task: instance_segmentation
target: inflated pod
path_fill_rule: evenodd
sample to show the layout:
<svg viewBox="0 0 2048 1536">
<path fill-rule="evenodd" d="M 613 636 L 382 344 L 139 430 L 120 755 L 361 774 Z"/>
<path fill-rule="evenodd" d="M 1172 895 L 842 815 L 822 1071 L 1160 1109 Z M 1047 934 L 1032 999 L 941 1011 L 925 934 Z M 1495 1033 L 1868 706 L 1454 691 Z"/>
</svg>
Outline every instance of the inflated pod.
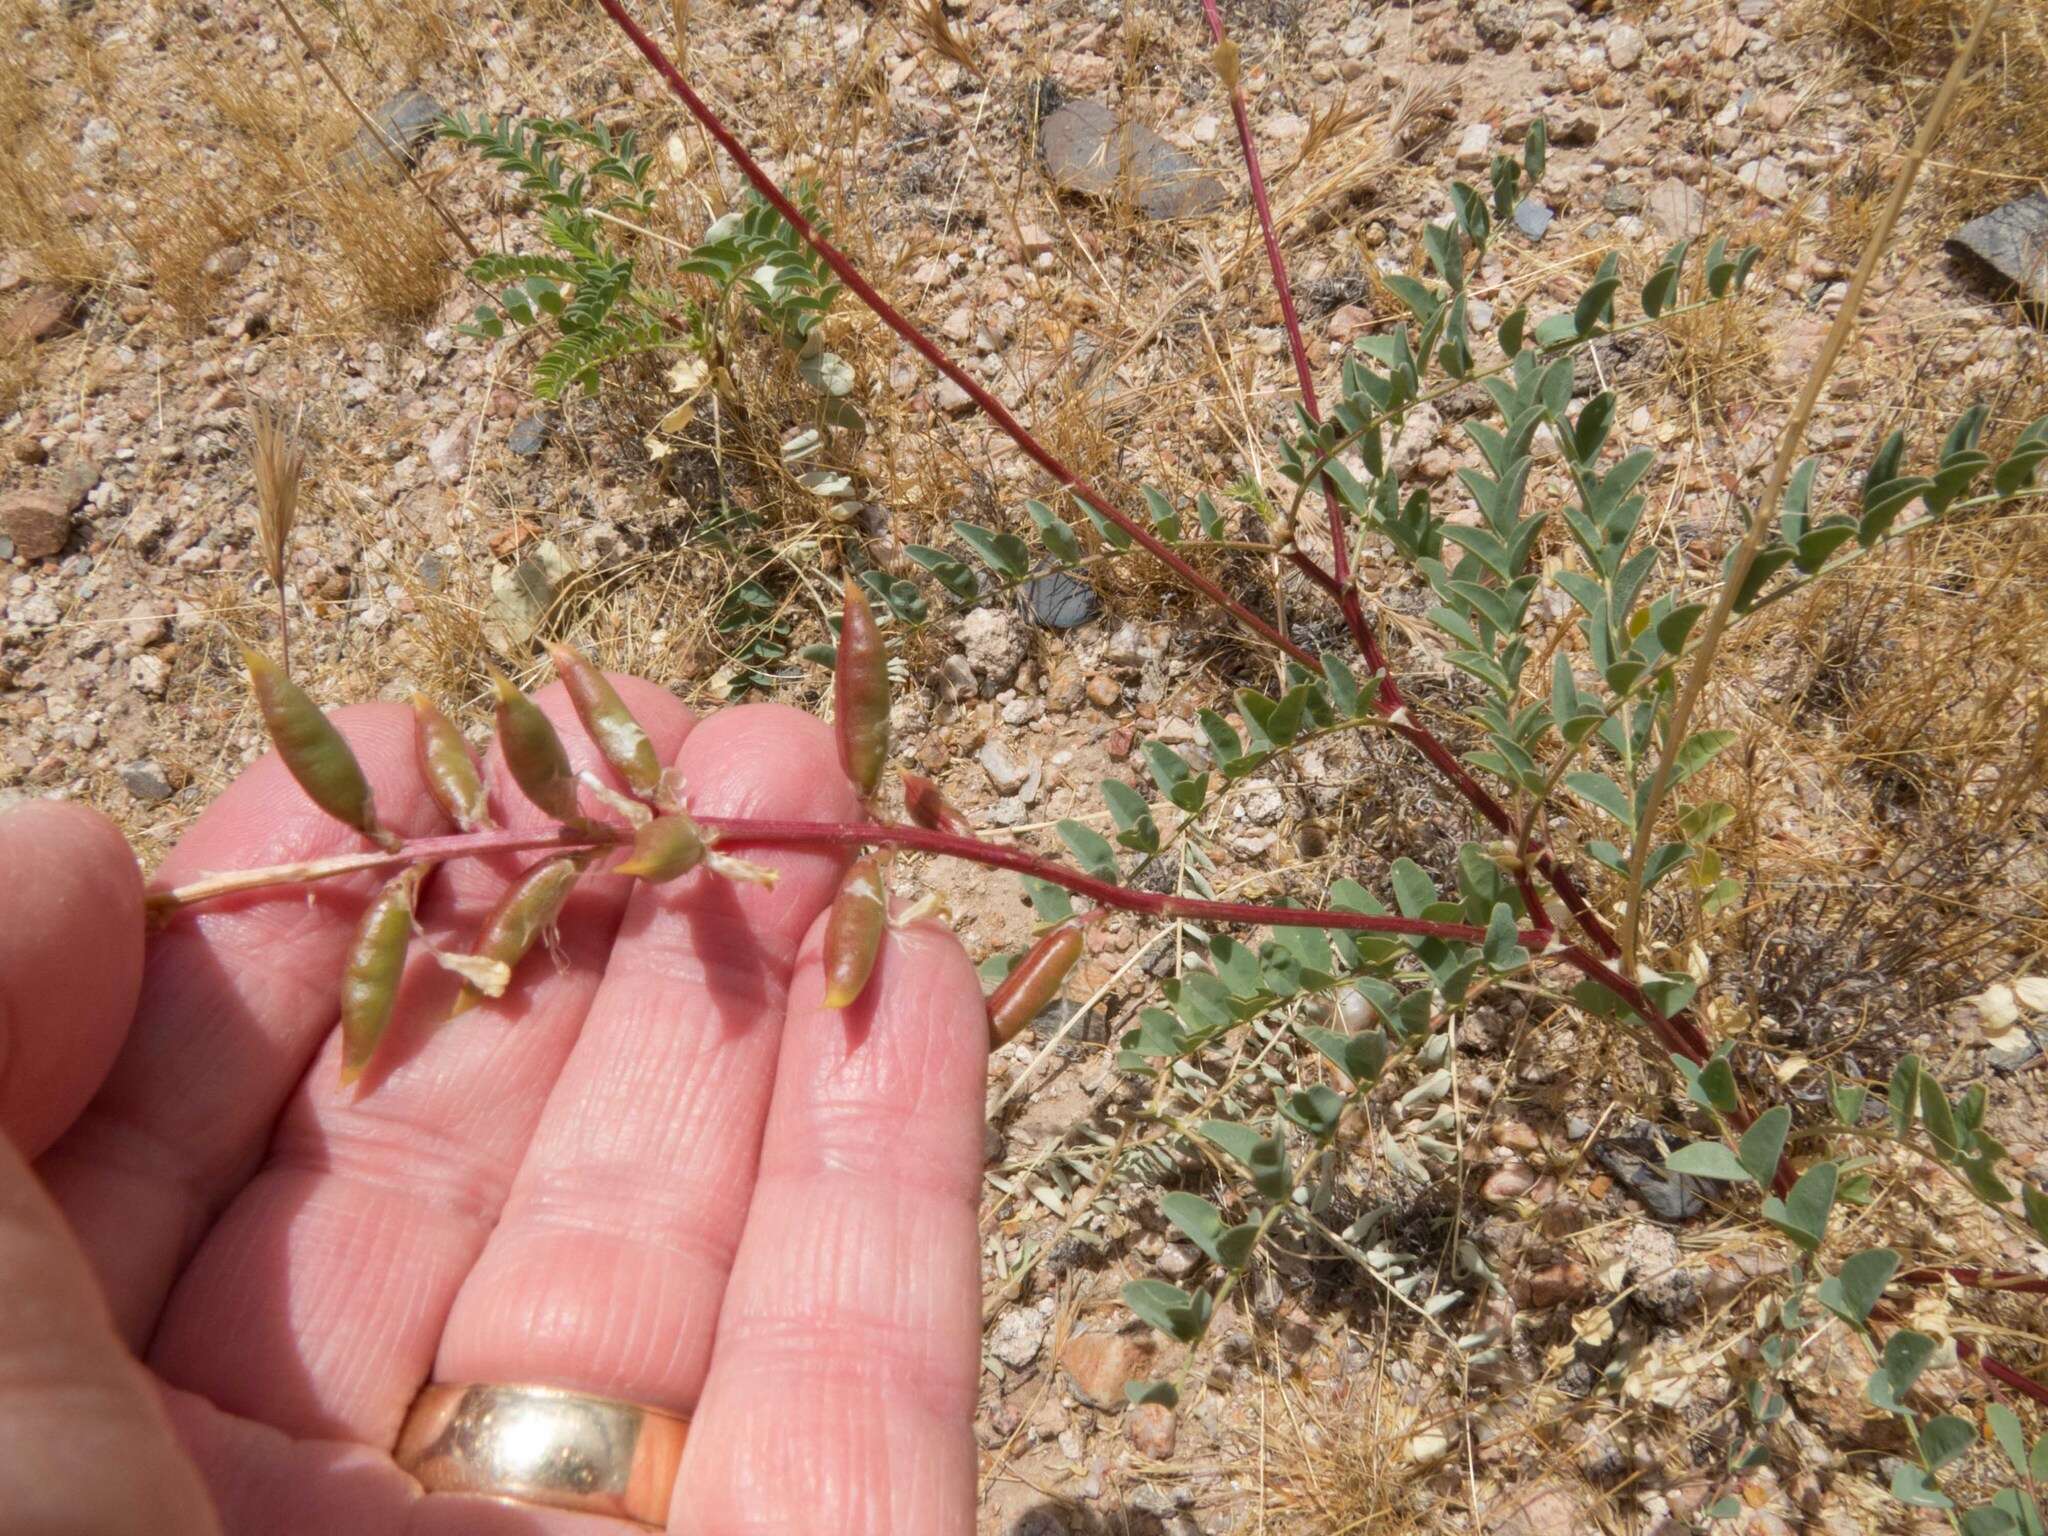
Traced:
<svg viewBox="0 0 2048 1536">
<path fill-rule="evenodd" d="M 541 861 L 523 871 L 502 896 L 485 921 L 471 950 L 475 957 L 502 965 L 508 975 L 538 940 L 552 929 L 583 867 L 585 859 L 576 855 L 564 855 Z M 452 1011 L 458 1014 L 474 1006 L 481 996 L 475 987 L 465 984 Z"/>
<path fill-rule="evenodd" d="M 604 757 L 635 794 L 645 798 L 655 796 L 662 786 L 662 767 L 653 743 L 604 673 L 574 648 L 561 643 L 550 647 L 551 658 L 585 729 Z"/>
<path fill-rule="evenodd" d="M 987 1000 L 991 1050 L 1009 1042 L 1056 997 L 1084 948 L 1083 921 L 1075 917 L 1046 932 L 1007 975 Z"/>
<path fill-rule="evenodd" d="M 341 992 L 342 1059 L 340 1076 L 343 1087 L 355 1083 L 371 1060 L 393 1016 L 413 929 L 413 901 L 430 865 L 420 864 L 407 868 L 384 885 L 363 912 L 349 947 Z"/>
<path fill-rule="evenodd" d="M 347 741 L 324 713 L 277 665 L 254 650 L 245 650 L 244 658 L 253 691 L 268 734 L 283 764 L 319 809 L 388 847 L 398 841 L 378 823 L 369 784 Z"/>
<path fill-rule="evenodd" d="M 872 609 L 851 576 L 844 584 L 842 616 L 835 666 L 835 731 L 841 764 L 863 798 L 874 794 L 888 755 L 889 727 L 889 684 L 886 649 Z"/>
<path fill-rule="evenodd" d="M 460 731 L 424 693 L 413 693 L 411 702 L 415 717 L 415 737 L 418 766 L 436 803 L 464 833 L 492 827 L 487 794 L 476 757 Z"/>
<path fill-rule="evenodd" d="M 575 777 L 561 739 L 542 709 L 495 669 L 492 674 L 496 698 L 496 717 L 499 745 L 512 776 L 528 800 L 559 822 L 569 825 L 583 825 Z"/>
<path fill-rule="evenodd" d="M 615 867 L 614 872 L 654 883 L 666 882 L 687 873 L 704 861 L 708 850 L 703 834 L 689 816 L 680 812 L 656 817 L 637 829 L 631 856 Z"/>
<path fill-rule="evenodd" d="M 879 859 L 872 854 L 857 861 L 848 871 L 828 913 L 824 937 L 825 1008 L 844 1009 L 859 999 L 872 974 L 887 925 L 887 893 Z"/>
</svg>

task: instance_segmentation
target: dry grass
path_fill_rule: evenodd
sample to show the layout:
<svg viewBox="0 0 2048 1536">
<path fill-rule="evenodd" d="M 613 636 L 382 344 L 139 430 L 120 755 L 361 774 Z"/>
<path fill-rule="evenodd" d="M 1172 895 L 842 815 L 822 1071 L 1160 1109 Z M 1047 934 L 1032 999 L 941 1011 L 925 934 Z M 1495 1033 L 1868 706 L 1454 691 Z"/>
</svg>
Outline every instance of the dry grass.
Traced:
<svg viewBox="0 0 2048 1536">
<path fill-rule="evenodd" d="M 2005 5 L 1983 47 L 1983 62 L 1957 102 L 1953 127 L 1918 196 L 1939 206 L 1946 218 L 1974 216 L 2017 196 L 2048 177 L 2048 9 L 2022 1 Z M 1835 31 L 1868 73 L 1916 95 L 1941 76 L 1966 26 L 1971 7 L 1962 0 L 1805 0 L 1810 21 Z"/>
</svg>

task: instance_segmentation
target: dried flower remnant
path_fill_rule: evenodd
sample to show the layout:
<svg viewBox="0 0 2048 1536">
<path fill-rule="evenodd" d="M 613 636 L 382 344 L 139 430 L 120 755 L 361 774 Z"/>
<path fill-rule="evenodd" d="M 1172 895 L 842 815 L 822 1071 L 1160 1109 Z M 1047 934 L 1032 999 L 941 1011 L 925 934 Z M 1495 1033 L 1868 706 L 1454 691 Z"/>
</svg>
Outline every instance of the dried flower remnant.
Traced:
<svg viewBox="0 0 2048 1536">
<path fill-rule="evenodd" d="M 913 823 L 926 829 L 958 836 L 974 836 L 974 830 L 971 824 L 948 800 L 935 782 L 921 775 L 905 770 L 901 774 L 906 812 Z"/>
<path fill-rule="evenodd" d="M 349 947 L 341 993 L 342 1054 L 340 1080 L 345 1088 L 357 1082 L 372 1058 L 392 1019 L 413 929 L 415 896 L 430 866 L 417 863 L 386 882 L 363 913 Z"/>
<path fill-rule="evenodd" d="M 1075 917 L 1048 931 L 1007 975 L 987 1001 L 991 1051 L 1012 1040 L 1058 993 L 1083 950 L 1083 920 Z"/>
<path fill-rule="evenodd" d="M 501 966 L 507 979 L 537 940 L 550 933 L 585 863 L 581 856 L 565 855 L 541 861 L 528 868 L 516 879 L 486 919 L 471 953 L 474 958 Z M 476 1005 L 481 995 L 500 996 L 505 986 L 501 982 L 494 991 L 480 975 L 467 979 L 451 1012 L 457 1015 Z"/>
<path fill-rule="evenodd" d="M 604 673 L 573 647 L 561 644 L 549 647 L 551 656 L 582 724 L 605 758 L 636 795 L 654 797 L 662 788 L 662 767 L 651 740 Z"/>
<path fill-rule="evenodd" d="M 827 915 L 823 955 L 826 983 L 823 1005 L 831 1009 L 845 1009 L 858 999 L 872 975 L 887 922 L 887 894 L 879 857 L 870 855 L 857 861 L 846 875 Z"/>
<path fill-rule="evenodd" d="M 558 733 L 539 707 L 504 676 L 493 670 L 499 745 L 507 765 L 523 794 L 538 808 L 566 826 L 587 827 L 579 805 L 576 778 Z"/>
<path fill-rule="evenodd" d="M 258 707 L 270 738 L 286 768 L 317 807 L 385 847 L 397 847 L 398 839 L 379 825 L 369 784 L 346 739 L 311 699 L 276 664 L 254 650 L 245 650 L 244 659 Z"/>
<path fill-rule="evenodd" d="M 889 730 L 889 685 L 886 649 L 872 609 L 851 577 L 845 581 L 834 685 L 836 737 L 841 764 L 864 799 L 875 792 L 888 754 Z"/>
<path fill-rule="evenodd" d="M 427 696 L 417 692 L 410 698 L 415 717 L 417 758 L 420 770 L 436 803 L 464 833 L 494 827 L 488 808 L 487 794 L 475 756 L 461 732 Z"/>
</svg>

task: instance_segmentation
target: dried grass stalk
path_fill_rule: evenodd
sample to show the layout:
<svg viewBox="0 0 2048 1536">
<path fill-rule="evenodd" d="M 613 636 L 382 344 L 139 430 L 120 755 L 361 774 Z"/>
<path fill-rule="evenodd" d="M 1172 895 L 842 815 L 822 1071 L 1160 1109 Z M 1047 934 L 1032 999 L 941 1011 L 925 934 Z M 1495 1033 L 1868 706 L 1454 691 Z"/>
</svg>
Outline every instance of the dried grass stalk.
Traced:
<svg viewBox="0 0 2048 1536">
<path fill-rule="evenodd" d="M 288 675 L 290 660 L 288 615 L 284 574 L 285 555 L 296 516 L 305 458 L 304 446 L 297 434 L 297 420 L 288 425 L 280 408 L 275 403 L 253 396 L 249 403 L 251 468 L 257 495 L 259 544 L 267 572 L 276 591 L 279 614 L 279 640 L 283 666 Z"/>
</svg>

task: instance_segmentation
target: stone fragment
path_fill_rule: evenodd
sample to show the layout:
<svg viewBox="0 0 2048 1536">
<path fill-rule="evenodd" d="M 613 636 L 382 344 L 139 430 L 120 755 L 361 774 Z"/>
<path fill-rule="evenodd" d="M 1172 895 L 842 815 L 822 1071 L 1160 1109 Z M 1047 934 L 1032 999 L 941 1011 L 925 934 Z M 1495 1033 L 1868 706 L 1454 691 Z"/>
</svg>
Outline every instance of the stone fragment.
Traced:
<svg viewBox="0 0 2048 1536">
<path fill-rule="evenodd" d="M 956 636 L 961 650 L 980 682 L 984 696 L 992 696 L 1012 682 L 1029 653 L 1030 643 L 1025 627 L 1014 614 L 1002 609 L 985 607 L 972 610 L 956 626 Z"/>
<path fill-rule="evenodd" d="M 487 612 L 487 636 L 500 649 L 510 652 L 530 644 L 574 568 L 552 540 L 536 543 L 516 564 L 495 566 L 491 578 L 492 595 Z"/>
<path fill-rule="evenodd" d="M 1049 175 L 1063 189 L 1105 199 L 1126 197 L 1147 216 L 1158 219 L 1189 218 L 1212 212 L 1227 200 L 1222 183 L 1142 123 L 1121 123 L 1112 107 L 1100 100 L 1086 99 L 1066 103 L 1040 123 L 1040 149 Z"/>
<path fill-rule="evenodd" d="M 546 412 L 533 412 L 521 416 L 515 420 L 508 433 L 506 441 L 508 450 L 521 457 L 535 457 L 542 451 L 552 432 L 553 420 Z"/>
<path fill-rule="evenodd" d="M 14 553 L 26 559 L 42 559 L 60 553 L 70 537 L 72 522 L 71 512 L 63 497 L 55 492 L 31 489 L 13 492 L 0 497 L 0 535 L 11 543 Z"/>
<path fill-rule="evenodd" d="M 432 134 L 436 123 L 445 115 L 443 106 L 431 95 L 415 88 L 405 88 L 388 100 L 372 115 L 379 132 L 363 127 L 334 160 L 334 170 L 343 175 L 363 176 L 376 173 L 397 178 L 400 172 L 392 157 L 391 146 L 395 146 L 408 168 L 417 162 L 421 147 Z"/>
<path fill-rule="evenodd" d="M 1479 0 L 1472 8 L 1472 21 L 1481 42 L 1493 51 L 1505 53 L 1513 49 L 1522 39 L 1528 23 L 1528 7 L 1517 0 Z"/>
<path fill-rule="evenodd" d="M 1125 1384 L 1148 1375 L 1154 1364 L 1157 1349 L 1149 1339 L 1139 1335 L 1091 1331 L 1072 1334 L 1060 1356 L 1060 1365 L 1072 1393 L 1083 1403 L 1106 1412 L 1121 1412 L 1127 1405 Z"/>
<path fill-rule="evenodd" d="M 1591 1146 L 1591 1159 L 1612 1176 L 1658 1220 L 1675 1223 L 1693 1218 L 1706 1209 L 1708 1195 L 1723 1188 L 1722 1182 L 1669 1172 L 1663 1165 L 1666 1152 L 1649 1135 L 1606 1138 Z"/>
<path fill-rule="evenodd" d="M 1102 610 L 1099 597 L 1086 581 L 1071 572 L 1055 570 L 1025 582 L 1023 593 L 1027 607 L 1033 619 L 1042 626 L 1061 631 L 1074 629 L 1097 618 Z"/>
<path fill-rule="evenodd" d="M 144 759 L 127 764 L 118 771 L 123 786 L 137 799 L 145 803 L 156 803 L 168 799 L 174 791 L 160 766 L 154 760 Z"/>
<path fill-rule="evenodd" d="M 1030 764 L 1020 760 L 1000 742 L 992 740 L 985 744 L 978 755 L 978 761 L 993 788 L 1000 794 L 1014 794 L 1023 787 L 1032 772 Z"/>
<path fill-rule="evenodd" d="M 2004 288 L 2016 290 L 2038 319 L 2048 319 L 2048 194 L 2036 190 L 1962 226 L 1944 245 L 1948 252 L 1999 281 Z"/>
<path fill-rule="evenodd" d="M 1504 1493 L 1485 1513 L 1484 1527 L 1496 1536 L 1577 1536 L 1593 1527 L 1592 1514 L 1583 1501 L 1560 1484 L 1539 1481 Z"/>
<path fill-rule="evenodd" d="M 1530 197 L 1522 200 L 1515 210 L 1514 221 L 1518 230 L 1532 242 L 1541 240 L 1555 219 L 1551 209 L 1538 198 Z"/>
<path fill-rule="evenodd" d="M 1606 41 L 1606 55 L 1610 67 L 1618 71 L 1631 70 L 1642 58 L 1645 48 L 1645 37 L 1639 29 L 1631 25 L 1621 24 L 1610 29 Z"/>
<path fill-rule="evenodd" d="M 54 285 L 39 285 L 28 290 L 0 323 L 0 356 L 23 346 L 40 343 L 77 329 L 83 310 L 83 297 L 70 289 Z"/>
<path fill-rule="evenodd" d="M 1116 679 L 1104 674 L 1097 674 L 1089 679 L 1086 688 L 1087 699 L 1097 708 L 1106 711 L 1114 708 L 1120 700 L 1122 690 Z"/>
<path fill-rule="evenodd" d="M 987 1347 L 990 1354 L 1012 1369 L 1024 1369 L 1039 1355 L 1049 1326 L 1049 1319 L 1033 1307 L 1013 1306 L 1006 1311 L 989 1334 Z"/>
<path fill-rule="evenodd" d="M 1645 203 L 1646 217 L 1665 239 L 1672 242 L 1697 238 L 1704 228 L 1705 201 L 1696 189 L 1676 178 L 1666 178 L 1651 189 Z"/>
<path fill-rule="evenodd" d="M 1157 1461 L 1170 1460 L 1174 1454 L 1177 1429 L 1176 1412 L 1160 1403 L 1142 1403 L 1133 1407 L 1127 1414 L 1124 1427 L 1126 1436 L 1132 1445 L 1140 1454 Z"/>
</svg>

